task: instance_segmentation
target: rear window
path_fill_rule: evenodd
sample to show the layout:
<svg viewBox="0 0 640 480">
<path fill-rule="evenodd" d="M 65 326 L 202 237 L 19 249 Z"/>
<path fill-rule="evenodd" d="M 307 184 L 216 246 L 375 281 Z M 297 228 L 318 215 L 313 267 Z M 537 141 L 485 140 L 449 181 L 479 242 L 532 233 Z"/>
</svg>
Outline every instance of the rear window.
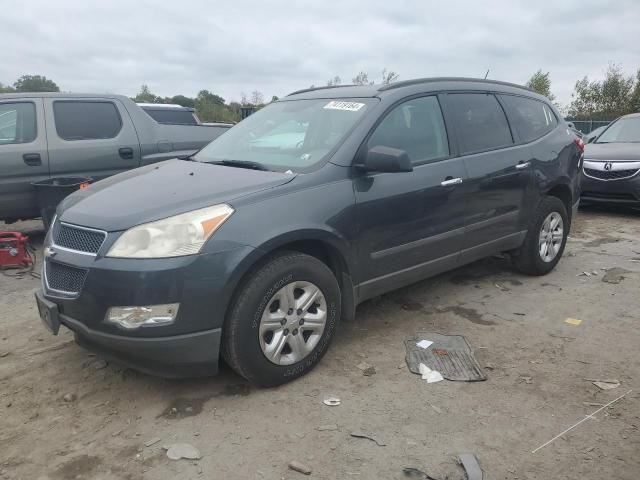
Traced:
<svg viewBox="0 0 640 480">
<path fill-rule="evenodd" d="M 515 130 L 522 141 L 526 143 L 539 138 L 554 129 L 557 124 L 557 120 L 550 107 L 541 101 L 523 97 L 508 95 L 500 95 L 507 109 L 512 126 Z"/>
<path fill-rule="evenodd" d="M 195 125 L 199 125 L 192 112 L 183 110 L 165 110 L 149 109 L 143 108 L 144 111 L 157 122 L 161 124 Z"/>
<path fill-rule="evenodd" d="M 59 137 L 65 140 L 83 140 L 116 138 L 122 127 L 121 118 L 115 105 L 111 102 L 85 101 L 56 101 L 53 105 L 53 109 L 56 128 Z"/>
<path fill-rule="evenodd" d="M 494 149 L 508 146 L 513 144 L 513 140 L 505 114 L 497 99 L 492 94 L 477 93 L 447 94 L 447 101 L 457 128 L 457 135 L 461 154 L 466 154 Z"/>
<path fill-rule="evenodd" d="M 32 102 L 18 102 L 16 103 L 4 103 L 0 104 L 0 145 L 28 143 L 35 140 L 37 132 L 35 106 Z"/>
</svg>

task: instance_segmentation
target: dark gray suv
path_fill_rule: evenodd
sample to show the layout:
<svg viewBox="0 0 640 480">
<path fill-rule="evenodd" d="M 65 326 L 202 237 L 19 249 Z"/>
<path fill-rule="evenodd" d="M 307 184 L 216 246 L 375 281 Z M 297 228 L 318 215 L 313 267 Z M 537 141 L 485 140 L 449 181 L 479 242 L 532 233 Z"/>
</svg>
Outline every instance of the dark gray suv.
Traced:
<svg viewBox="0 0 640 480">
<path fill-rule="evenodd" d="M 490 81 L 440 78 L 400 82 L 385 86 L 349 86 L 301 90 L 263 108 L 189 158 L 147 166 L 103 180 L 67 198 L 58 209 L 57 218 L 46 239 L 42 289 L 36 296 L 42 320 L 56 334 L 61 324 L 74 331 L 79 344 L 145 371 L 166 376 L 215 374 L 221 355 L 235 371 L 257 385 L 274 386 L 303 375 L 315 366 L 327 350 L 340 320 L 350 319 L 361 301 L 498 252 L 508 252 L 519 270 L 537 276 L 551 271 L 560 259 L 578 199 L 582 156 L 581 145 L 549 100 L 516 85 Z"/>
</svg>

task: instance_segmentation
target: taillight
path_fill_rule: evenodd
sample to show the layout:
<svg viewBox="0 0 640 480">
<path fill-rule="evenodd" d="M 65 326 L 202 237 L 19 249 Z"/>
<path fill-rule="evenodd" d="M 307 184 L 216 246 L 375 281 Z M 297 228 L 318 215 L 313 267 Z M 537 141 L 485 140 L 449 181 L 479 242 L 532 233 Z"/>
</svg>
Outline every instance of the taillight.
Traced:
<svg viewBox="0 0 640 480">
<path fill-rule="evenodd" d="M 583 152 L 584 154 L 585 146 L 585 145 L 582 139 L 578 137 L 574 140 L 574 141 L 578 147 L 582 154 Z"/>
</svg>

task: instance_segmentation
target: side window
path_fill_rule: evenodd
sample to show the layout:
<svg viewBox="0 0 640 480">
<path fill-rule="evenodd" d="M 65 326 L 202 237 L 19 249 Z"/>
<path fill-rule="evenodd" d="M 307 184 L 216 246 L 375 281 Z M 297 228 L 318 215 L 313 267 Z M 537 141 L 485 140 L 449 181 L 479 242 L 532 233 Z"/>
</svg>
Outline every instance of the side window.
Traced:
<svg viewBox="0 0 640 480">
<path fill-rule="evenodd" d="M 107 139 L 116 137 L 122 128 L 121 118 L 116 107 L 112 102 L 90 101 L 54 101 L 53 110 L 57 132 L 59 137 L 65 140 Z"/>
<path fill-rule="evenodd" d="M 446 157 L 450 154 L 446 131 L 439 103 L 435 96 L 429 96 L 409 100 L 397 106 L 389 112 L 373 133 L 366 145 L 370 148 L 377 146 L 386 146 L 406 151 L 413 163 L 427 160 Z"/>
<path fill-rule="evenodd" d="M 31 102 L 19 102 L 15 103 L 0 103 L 0 145 L 13 144 L 29 143 L 35 140 L 37 134 L 35 105 Z"/>
<path fill-rule="evenodd" d="M 508 95 L 500 95 L 508 111 L 511 123 L 513 127 L 521 139 L 526 143 L 541 137 L 553 129 L 557 124 L 557 119 L 549 106 L 542 102 L 534 99 L 523 97 Z"/>
<path fill-rule="evenodd" d="M 513 141 L 508 122 L 503 110 L 494 95 L 481 93 L 466 93 L 462 94 L 447 94 L 447 102 L 457 128 L 456 132 L 459 143 L 460 154 L 465 154 L 489 150 L 512 145 Z"/>
</svg>

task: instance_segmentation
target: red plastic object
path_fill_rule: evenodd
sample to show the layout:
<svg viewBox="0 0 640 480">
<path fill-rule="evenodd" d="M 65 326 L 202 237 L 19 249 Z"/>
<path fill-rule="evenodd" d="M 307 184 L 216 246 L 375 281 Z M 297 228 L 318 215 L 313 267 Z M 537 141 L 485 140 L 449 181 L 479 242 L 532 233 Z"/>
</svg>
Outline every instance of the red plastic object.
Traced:
<svg viewBox="0 0 640 480">
<path fill-rule="evenodd" d="M 19 268 L 31 265 L 32 263 L 32 259 L 27 250 L 28 237 L 18 232 L 0 232 L 0 269 L 7 268 Z"/>
</svg>

